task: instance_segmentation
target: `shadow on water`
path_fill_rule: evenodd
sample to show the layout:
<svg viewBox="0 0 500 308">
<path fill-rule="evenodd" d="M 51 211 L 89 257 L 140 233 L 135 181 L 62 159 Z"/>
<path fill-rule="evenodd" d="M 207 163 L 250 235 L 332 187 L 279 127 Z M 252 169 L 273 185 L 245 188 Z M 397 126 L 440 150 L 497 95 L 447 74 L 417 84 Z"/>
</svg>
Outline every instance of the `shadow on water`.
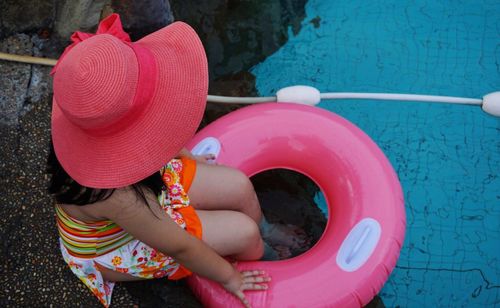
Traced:
<svg viewBox="0 0 500 308">
<path fill-rule="evenodd" d="M 255 85 L 255 76 L 249 72 L 250 68 L 262 61 L 275 52 L 288 40 L 289 31 L 296 34 L 300 31 L 301 23 L 305 16 L 305 0 L 290 1 L 282 0 L 257 1 L 239 0 L 189 1 L 170 0 L 171 6 L 175 19 L 187 22 L 192 25 L 200 36 L 206 50 L 208 59 L 210 79 L 209 93 L 214 95 L 235 96 L 254 96 L 258 95 Z M 202 126 L 204 126 L 225 114 L 243 106 L 241 105 L 224 105 L 208 104 Z"/>
<path fill-rule="evenodd" d="M 251 178 L 263 210 L 264 215 L 271 224 L 291 225 L 297 228 L 294 232 L 290 231 L 289 238 L 297 237 L 303 232 L 305 235 L 304 245 L 295 248 L 291 247 L 275 247 L 272 242 L 268 243 L 274 248 L 281 251 L 280 258 L 285 259 L 300 255 L 312 247 L 320 238 L 326 226 L 326 219 L 325 217 L 314 201 L 315 195 L 319 193 L 319 189 L 315 183 L 307 177 L 297 172 L 283 169 L 276 169 L 263 172 L 256 175 Z M 290 248 L 284 251 L 283 248 Z"/>
<path fill-rule="evenodd" d="M 295 35 L 300 31 L 300 26 L 305 14 L 305 0 L 291 1 L 275 0 L 267 1 L 216 0 L 212 1 L 171 1 L 171 7 L 176 20 L 186 21 L 194 27 L 201 38 L 206 49 L 208 59 L 211 83 L 210 88 L 211 92 L 216 91 L 233 91 L 232 86 L 235 84 L 219 84 L 220 81 L 248 71 L 252 67 L 279 49 L 288 39 L 288 33 L 289 27 Z"/>
</svg>

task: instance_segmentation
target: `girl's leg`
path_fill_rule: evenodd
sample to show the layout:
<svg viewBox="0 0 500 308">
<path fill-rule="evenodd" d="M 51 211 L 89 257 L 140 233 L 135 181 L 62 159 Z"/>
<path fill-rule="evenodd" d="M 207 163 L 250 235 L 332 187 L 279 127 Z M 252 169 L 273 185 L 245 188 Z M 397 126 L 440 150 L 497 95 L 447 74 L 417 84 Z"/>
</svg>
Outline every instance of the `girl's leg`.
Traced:
<svg viewBox="0 0 500 308">
<path fill-rule="evenodd" d="M 201 221 L 203 231 L 202 240 L 217 252 L 220 256 L 230 256 L 238 260 L 256 260 L 262 257 L 264 248 L 262 239 L 257 224 L 248 216 L 240 212 L 235 211 L 221 210 L 210 211 L 202 210 L 196 210 Z"/>
<path fill-rule="evenodd" d="M 244 214 L 251 218 L 257 225 L 257 234 L 260 227 L 260 232 L 266 241 L 272 245 L 282 245 L 290 247 L 301 247 L 305 242 L 305 235 L 299 235 L 296 231 L 297 227 L 289 225 L 273 224 L 268 223 L 262 214 L 259 202 L 256 195 L 252 184 L 247 176 L 239 170 L 225 166 L 219 165 L 210 165 L 202 163 L 197 163 L 196 173 L 188 193 L 193 207 L 197 210 L 230 210 L 239 212 Z M 266 245 L 266 254 L 265 259 L 269 260 L 278 259 L 273 249 Z M 222 236 L 226 233 L 230 233 L 232 229 L 216 228 L 221 234 L 216 234 L 215 237 Z M 246 245 L 246 241 L 239 244 Z"/>
<path fill-rule="evenodd" d="M 262 214 L 260 206 L 252 184 L 246 175 L 236 169 L 225 166 L 217 165 L 212 165 L 201 163 L 197 163 L 195 176 L 188 193 L 193 207 L 198 210 L 231 210 L 243 213 L 254 220 L 258 224 L 261 222 Z"/>
</svg>

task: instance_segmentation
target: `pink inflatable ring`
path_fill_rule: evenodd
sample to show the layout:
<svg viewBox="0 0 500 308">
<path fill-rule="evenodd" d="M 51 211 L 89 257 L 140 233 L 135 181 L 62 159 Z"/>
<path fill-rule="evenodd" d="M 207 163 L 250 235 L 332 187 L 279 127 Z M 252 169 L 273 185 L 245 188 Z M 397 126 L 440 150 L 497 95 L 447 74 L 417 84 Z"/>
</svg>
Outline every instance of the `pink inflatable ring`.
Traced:
<svg viewBox="0 0 500 308">
<path fill-rule="evenodd" d="M 252 307 L 363 307 L 379 292 L 396 263 L 404 237 L 405 227 L 404 201 L 399 181 L 387 158 L 371 139 L 357 127 L 339 116 L 319 108 L 302 105 L 282 103 L 266 103 L 240 109 L 219 119 L 199 132 L 188 146 L 195 153 L 216 153 L 218 163 L 238 168 L 250 176 L 271 169 L 282 168 L 297 171 L 311 178 L 322 190 L 328 205 L 328 222 L 324 233 L 315 246 L 305 253 L 292 259 L 268 262 L 260 261 L 238 263 L 238 269 L 263 269 L 272 277 L 268 292 L 246 292 Z M 218 284 L 193 274 L 189 279 L 189 285 L 205 307 L 236 307 L 241 306 L 237 299 L 228 293 Z"/>
</svg>

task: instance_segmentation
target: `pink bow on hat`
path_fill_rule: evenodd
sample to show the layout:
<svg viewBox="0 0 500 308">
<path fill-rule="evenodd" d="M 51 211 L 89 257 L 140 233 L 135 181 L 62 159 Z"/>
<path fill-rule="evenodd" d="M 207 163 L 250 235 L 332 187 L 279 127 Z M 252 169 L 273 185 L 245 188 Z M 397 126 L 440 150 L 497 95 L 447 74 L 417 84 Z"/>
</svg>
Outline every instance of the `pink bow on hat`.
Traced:
<svg viewBox="0 0 500 308">
<path fill-rule="evenodd" d="M 100 34 L 108 34 L 112 35 L 126 43 L 131 43 L 130 36 L 123 29 L 119 14 L 114 13 L 101 21 L 95 34 L 78 31 L 74 32 L 70 38 L 73 43 L 71 45 L 67 46 L 54 67 L 51 71 L 49 75 L 54 75 L 59 65 L 69 51 L 81 42 L 93 36 Z"/>
</svg>

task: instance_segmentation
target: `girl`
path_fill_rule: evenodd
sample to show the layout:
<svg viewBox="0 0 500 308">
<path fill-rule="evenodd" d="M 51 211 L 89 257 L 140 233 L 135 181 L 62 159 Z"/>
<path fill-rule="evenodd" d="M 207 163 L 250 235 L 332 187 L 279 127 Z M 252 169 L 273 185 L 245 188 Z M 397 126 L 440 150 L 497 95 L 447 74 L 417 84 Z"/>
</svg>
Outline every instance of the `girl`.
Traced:
<svg viewBox="0 0 500 308">
<path fill-rule="evenodd" d="M 208 157 L 193 157 L 183 146 L 194 134 L 200 122 L 205 107 L 208 84 L 207 63 L 202 45 L 194 31 L 184 23 L 177 22 L 133 43 L 122 29 L 119 17 L 115 13 L 101 22 L 96 35 L 78 32 L 72 36 L 73 44 L 66 49 L 52 73 L 54 77 L 54 93 L 52 115 L 52 145 L 47 168 L 52 176 L 50 191 L 56 199 L 56 212 L 62 255 L 75 275 L 83 281 L 105 306 L 110 306 L 113 282 L 164 277 L 180 279 L 194 272 L 218 282 L 227 290 L 239 298 L 245 306 L 249 306 L 243 290 L 267 290 L 268 276 L 261 271 L 238 272 L 223 256 L 236 260 L 256 260 L 263 256 L 263 244 L 258 225 L 262 219 L 262 213 L 251 182 L 243 173 L 227 167 L 207 164 Z"/>
</svg>

